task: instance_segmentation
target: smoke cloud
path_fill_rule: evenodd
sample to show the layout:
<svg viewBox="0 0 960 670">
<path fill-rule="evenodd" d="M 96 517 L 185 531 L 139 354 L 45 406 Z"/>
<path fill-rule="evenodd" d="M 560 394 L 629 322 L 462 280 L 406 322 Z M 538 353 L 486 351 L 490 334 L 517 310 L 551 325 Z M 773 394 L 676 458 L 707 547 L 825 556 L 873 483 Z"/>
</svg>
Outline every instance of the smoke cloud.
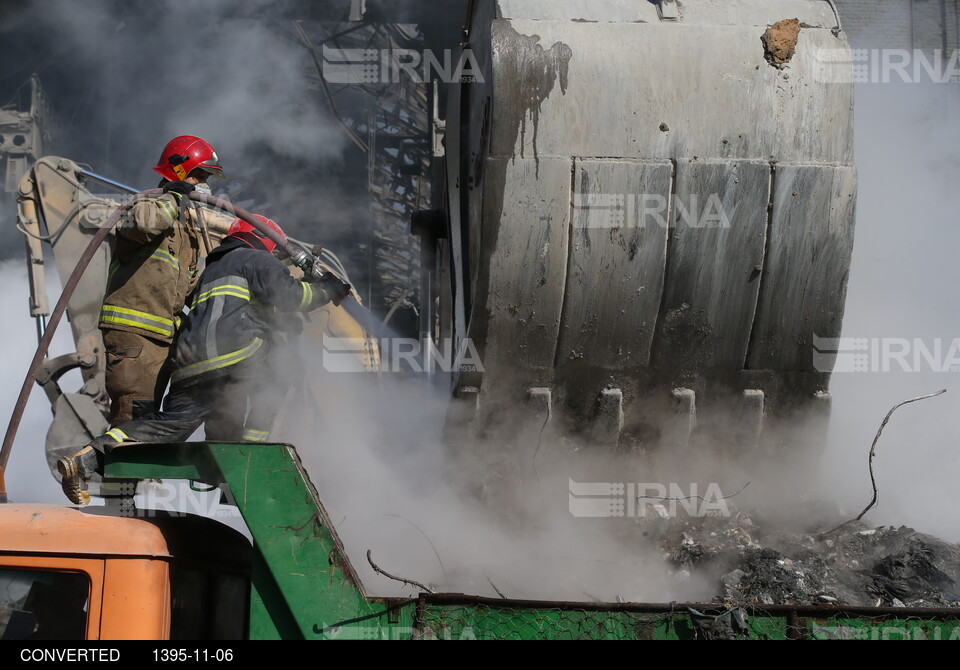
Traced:
<svg viewBox="0 0 960 670">
<path fill-rule="evenodd" d="M 220 0 L 189 5 L 171 1 L 135 5 L 108 0 L 80 3 L 63 0 L 32 2 L 0 22 L 5 62 L 20 65 L 0 79 L 0 96 L 21 85 L 32 71 L 38 73 L 55 111 L 57 137 L 46 150 L 91 166 L 94 171 L 140 189 L 155 187 L 159 177 L 151 169 L 169 138 L 186 134 L 201 136 L 215 147 L 225 168 L 227 183 L 212 181 L 213 189 L 278 220 L 292 235 L 342 248 L 366 214 L 366 203 L 351 203 L 339 194 L 355 188 L 356 175 L 342 175 L 347 138 L 328 113 L 309 51 L 296 39 L 291 20 L 243 18 L 264 13 L 271 3 L 261 1 L 246 3 L 241 14 L 232 3 Z"/>
<path fill-rule="evenodd" d="M 497 597 L 611 601 L 659 601 L 682 600 L 709 593 L 709 585 L 699 577 L 672 578 L 659 550 L 648 536 L 660 523 L 652 513 L 646 520 L 623 518 L 577 518 L 571 514 L 568 498 L 569 481 L 623 481 L 625 466 L 614 454 L 582 451 L 583 445 L 548 434 L 544 445 L 538 439 L 540 423 L 522 425 L 518 418 L 505 413 L 503 420 L 515 428 L 508 445 L 490 439 L 469 443 L 470 453 L 457 453 L 443 432 L 449 404 L 445 392 L 419 380 L 388 373 L 382 377 L 325 371 L 319 355 L 306 356 L 319 403 L 320 429 L 291 436 L 369 593 L 380 595 L 408 595 L 417 589 L 376 574 L 365 559 L 368 549 L 374 562 L 385 571 L 430 585 L 438 591 L 473 593 Z"/>
</svg>

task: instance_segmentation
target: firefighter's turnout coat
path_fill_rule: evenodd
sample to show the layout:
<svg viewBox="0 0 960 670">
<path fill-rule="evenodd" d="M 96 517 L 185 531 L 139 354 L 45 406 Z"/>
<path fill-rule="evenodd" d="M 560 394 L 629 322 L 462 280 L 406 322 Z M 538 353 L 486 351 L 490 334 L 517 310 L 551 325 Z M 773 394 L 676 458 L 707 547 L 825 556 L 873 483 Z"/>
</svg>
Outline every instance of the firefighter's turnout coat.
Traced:
<svg viewBox="0 0 960 670">
<path fill-rule="evenodd" d="M 276 314 L 310 311 L 329 302 L 331 298 L 321 286 L 294 279 L 283 264 L 267 252 L 250 248 L 243 241 L 229 237 L 207 257 L 207 264 L 190 305 L 190 313 L 183 326 L 175 347 L 171 380 L 172 386 L 184 386 L 208 381 L 234 372 L 266 357 Z"/>
<path fill-rule="evenodd" d="M 192 225 L 180 225 L 178 201 L 173 193 L 136 203 L 121 221 L 117 231 L 105 298 L 101 310 L 99 326 L 104 330 L 120 330 L 134 333 L 168 344 L 172 342 L 187 299 L 196 284 L 200 238 Z"/>
</svg>

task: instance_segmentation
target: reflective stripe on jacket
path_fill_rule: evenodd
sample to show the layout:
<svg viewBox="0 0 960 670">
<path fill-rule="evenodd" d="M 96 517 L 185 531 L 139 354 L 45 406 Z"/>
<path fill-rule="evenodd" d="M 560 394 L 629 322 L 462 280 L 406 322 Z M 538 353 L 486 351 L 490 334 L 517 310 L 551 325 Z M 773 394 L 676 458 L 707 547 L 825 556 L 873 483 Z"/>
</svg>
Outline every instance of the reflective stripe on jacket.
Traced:
<svg viewBox="0 0 960 670">
<path fill-rule="evenodd" d="M 106 293 L 100 315 L 100 328 L 130 331 L 168 343 L 172 342 L 187 298 L 196 284 L 199 253 L 199 237 L 193 225 L 180 225 L 177 198 L 172 194 L 137 203 L 120 222 L 116 231 Z"/>
<path fill-rule="evenodd" d="M 228 237 L 209 257 L 176 343 L 172 384 L 187 385 L 237 371 L 249 362 L 266 355 L 278 313 L 308 312 L 330 301 L 322 287 L 295 280 L 281 262 L 265 251 L 252 249 L 241 241 Z"/>
</svg>

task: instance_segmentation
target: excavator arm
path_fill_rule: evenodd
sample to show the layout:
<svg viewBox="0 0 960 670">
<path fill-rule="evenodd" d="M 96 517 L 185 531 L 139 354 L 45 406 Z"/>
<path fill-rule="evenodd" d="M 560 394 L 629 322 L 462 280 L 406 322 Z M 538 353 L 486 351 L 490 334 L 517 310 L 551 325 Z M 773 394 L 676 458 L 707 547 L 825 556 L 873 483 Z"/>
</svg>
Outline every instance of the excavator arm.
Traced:
<svg viewBox="0 0 960 670">
<path fill-rule="evenodd" d="M 39 158 L 19 183 L 17 224 L 25 239 L 30 287 L 30 311 L 37 321 L 38 337 L 42 334 L 50 311 L 45 260 L 45 247 L 49 247 L 59 276 L 66 279 L 98 228 L 119 204 L 114 200 L 93 195 L 83 182 L 81 166 L 67 159 L 55 157 Z M 101 336 L 97 326 L 110 260 L 110 245 L 102 245 L 91 262 L 68 303 L 68 315 L 76 351 L 45 360 L 37 376 L 37 382 L 44 390 L 51 404 L 54 420 L 47 434 L 46 453 L 52 471 L 58 457 L 71 448 L 102 433 L 108 426 L 105 416 L 109 403 L 104 384 L 105 358 Z M 76 392 L 63 392 L 58 381 L 65 373 L 78 368 L 84 384 Z"/>
</svg>

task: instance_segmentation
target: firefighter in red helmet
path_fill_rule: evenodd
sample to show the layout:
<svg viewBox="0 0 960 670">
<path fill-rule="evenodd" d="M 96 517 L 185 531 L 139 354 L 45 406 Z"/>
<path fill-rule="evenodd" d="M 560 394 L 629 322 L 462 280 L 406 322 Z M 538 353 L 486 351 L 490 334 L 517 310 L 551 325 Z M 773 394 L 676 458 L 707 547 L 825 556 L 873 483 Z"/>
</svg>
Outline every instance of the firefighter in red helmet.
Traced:
<svg viewBox="0 0 960 670">
<path fill-rule="evenodd" d="M 90 500 L 85 485 L 94 472 L 102 472 L 103 454 L 121 442 L 177 442 L 185 439 L 204 423 L 207 440 L 261 442 L 266 440 L 282 394 L 277 392 L 277 382 L 290 383 L 272 355 L 276 331 L 298 312 L 306 313 L 330 302 L 337 304 L 347 296 L 351 287 L 330 272 L 314 281 L 300 281 L 292 277 L 283 263 L 271 254 L 277 243 L 252 224 L 236 219 L 221 244 L 210 253 L 173 352 L 170 390 L 163 402 L 163 409 L 114 427 L 81 450 L 57 461 L 64 492 L 73 503 L 85 504 Z M 257 217 L 283 241 L 284 237 L 280 226 L 265 217 Z"/>
<path fill-rule="evenodd" d="M 157 164 L 153 169 L 169 182 L 186 181 L 193 184 L 206 182 L 206 176 L 210 175 L 217 176 L 222 178 L 223 170 L 218 157 L 212 146 L 201 138 L 193 136 L 179 136 L 170 141 L 165 147 Z"/>
<path fill-rule="evenodd" d="M 243 241 L 248 246 L 255 249 L 263 249 L 272 254 L 276 248 L 277 244 L 274 240 L 267 237 L 265 233 L 244 220 L 237 218 L 232 223 L 228 231 L 228 237 Z M 285 239 L 285 234 L 276 223 L 272 220 L 260 215 L 256 215 L 260 221 L 279 235 L 281 239 Z"/>
<path fill-rule="evenodd" d="M 181 209 L 193 189 L 205 189 L 210 176 L 223 177 L 223 171 L 219 158 L 211 145 L 197 136 L 179 136 L 167 143 L 154 170 L 163 177 L 159 185 L 163 192 L 162 196 L 137 203 L 120 222 L 116 232 L 108 283 L 99 321 L 106 354 L 106 388 L 111 400 L 110 423 L 116 425 L 155 410 L 169 379 L 165 366 L 187 297 L 197 282 L 200 240 L 194 226 L 182 224 Z"/>
</svg>

